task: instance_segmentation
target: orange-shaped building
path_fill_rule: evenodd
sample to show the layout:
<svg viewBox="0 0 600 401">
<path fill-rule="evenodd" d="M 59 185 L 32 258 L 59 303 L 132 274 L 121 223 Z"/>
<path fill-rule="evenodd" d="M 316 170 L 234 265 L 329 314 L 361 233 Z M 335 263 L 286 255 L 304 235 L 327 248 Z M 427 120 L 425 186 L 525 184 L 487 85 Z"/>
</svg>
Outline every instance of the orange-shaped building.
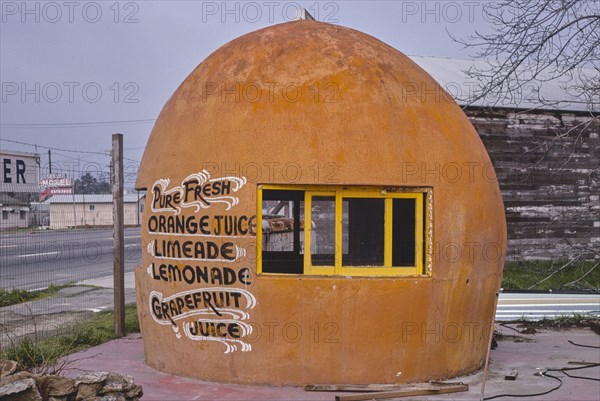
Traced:
<svg viewBox="0 0 600 401">
<path fill-rule="evenodd" d="M 178 88 L 163 109 L 148 140 L 136 186 L 148 190 L 142 224 L 143 262 L 136 270 L 137 299 L 147 363 L 160 371 L 221 382 L 285 385 L 336 383 L 401 383 L 446 378 L 478 370 L 484 362 L 503 265 L 506 232 L 504 210 L 493 166 L 476 132 L 460 108 L 430 76 L 400 52 L 373 37 L 347 28 L 311 21 L 295 21 L 256 31 L 226 44 L 203 61 Z"/>
</svg>

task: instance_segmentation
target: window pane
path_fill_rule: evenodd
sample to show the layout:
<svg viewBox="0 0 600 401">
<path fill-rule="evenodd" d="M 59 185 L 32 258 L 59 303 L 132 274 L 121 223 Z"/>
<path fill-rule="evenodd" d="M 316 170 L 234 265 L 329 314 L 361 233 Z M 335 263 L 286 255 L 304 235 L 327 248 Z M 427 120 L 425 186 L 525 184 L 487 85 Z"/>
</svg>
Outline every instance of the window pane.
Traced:
<svg viewBox="0 0 600 401">
<path fill-rule="evenodd" d="M 392 238 L 393 242 L 392 249 L 392 266 L 415 266 L 415 249 L 416 245 L 415 236 L 416 219 L 415 213 L 416 203 L 416 199 L 393 199 L 393 227 Z"/>
<path fill-rule="evenodd" d="M 335 196 L 313 196 L 311 206 L 312 224 L 311 247 L 311 262 L 313 266 L 333 266 L 335 255 Z"/>
<path fill-rule="evenodd" d="M 263 239 L 263 251 L 293 251 L 294 247 L 294 232 L 293 201 L 283 200 L 263 200 Z"/>
<path fill-rule="evenodd" d="M 262 271 L 266 273 L 303 273 L 303 237 L 304 191 L 284 190 L 263 190 L 262 215 Z"/>
<path fill-rule="evenodd" d="M 383 199 L 344 198 L 344 209 L 342 227 L 342 235 L 345 243 L 347 240 L 347 249 L 343 249 L 342 265 L 347 266 L 383 266 L 384 262 L 384 216 L 385 204 Z"/>
</svg>

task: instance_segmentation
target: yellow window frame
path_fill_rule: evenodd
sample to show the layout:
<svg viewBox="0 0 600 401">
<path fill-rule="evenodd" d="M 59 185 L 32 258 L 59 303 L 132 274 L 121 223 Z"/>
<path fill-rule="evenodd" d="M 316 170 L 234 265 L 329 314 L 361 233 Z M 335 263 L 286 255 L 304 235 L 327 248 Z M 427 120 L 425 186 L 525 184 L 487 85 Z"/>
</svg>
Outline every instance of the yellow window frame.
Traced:
<svg viewBox="0 0 600 401">
<path fill-rule="evenodd" d="M 262 272 L 262 190 L 298 190 L 305 191 L 304 206 L 304 275 L 320 275 L 331 276 L 336 275 L 359 276 L 431 276 L 430 250 L 426 247 L 431 241 L 431 188 L 397 188 L 389 189 L 377 187 L 319 186 L 285 185 L 266 185 L 258 185 L 257 196 L 257 227 L 256 231 L 257 251 L 257 274 L 272 274 Z M 384 266 L 342 266 L 342 238 L 343 202 L 344 198 L 358 198 L 385 199 L 384 224 Z M 335 266 L 314 266 L 311 259 L 312 213 L 312 199 L 316 196 L 335 196 Z M 415 199 L 415 266 L 392 266 L 393 238 L 393 199 Z M 282 273 L 272 273 L 277 276 Z"/>
</svg>

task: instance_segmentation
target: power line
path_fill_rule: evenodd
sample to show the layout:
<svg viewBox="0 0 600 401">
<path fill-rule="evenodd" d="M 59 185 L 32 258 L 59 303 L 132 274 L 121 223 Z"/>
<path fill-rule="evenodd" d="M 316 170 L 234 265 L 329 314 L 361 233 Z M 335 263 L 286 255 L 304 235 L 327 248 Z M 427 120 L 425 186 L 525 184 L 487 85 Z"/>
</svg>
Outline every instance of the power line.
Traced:
<svg viewBox="0 0 600 401">
<path fill-rule="evenodd" d="M 59 156 L 80 162 L 82 164 L 98 164 L 97 162 L 89 161 L 90 160 L 79 159 L 78 157 L 74 157 L 62 154 L 58 152 L 54 152 L 53 155 L 55 154 Z M 123 157 L 125 161 L 126 160 L 138 164 L 142 163 L 138 160 L 134 159 L 131 158 Z M 83 158 L 88 157 L 92 157 L 90 156 L 83 156 Z"/>
<path fill-rule="evenodd" d="M 91 151 L 85 151 L 69 149 L 51 147 L 40 145 L 29 143 L 19 141 L 0 138 L 0 141 L 8 142 L 18 144 L 47 149 L 59 151 L 76 153 L 89 154 L 95 154 L 107 156 L 110 156 L 110 153 Z"/>
<path fill-rule="evenodd" d="M 57 151 L 56 151 L 51 155 L 56 156 L 58 156 L 69 159 L 84 163 L 97 163 L 95 162 L 91 162 L 87 160 L 85 160 L 85 158 L 92 157 L 93 157 L 93 155 L 83 156 L 79 156 L 75 157 L 66 155 L 61 153 Z"/>
<path fill-rule="evenodd" d="M 54 154 L 58 155 L 58 156 L 81 162 L 81 164 L 98 164 L 97 162 L 93 162 L 88 160 L 80 160 L 79 157 L 74 157 L 55 152 Z M 140 161 L 135 159 L 124 157 L 124 161 L 125 160 L 138 164 L 142 163 Z M 84 158 L 87 157 L 91 157 L 89 156 L 83 156 Z"/>
<path fill-rule="evenodd" d="M 65 128 L 74 127 L 97 126 L 122 125 L 143 124 L 156 122 L 156 119 L 139 119 L 137 120 L 130 120 L 108 121 L 84 122 L 75 122 L 53 123 L 16 123 L 0 124 L 0 127 L 7 128 Z"/>
<path fill-rule="evenodd" d="M 86 154 L 102 155 L 111 157 L 110 153 L 103 152 L 87 151 L 59 148 L 51 147 L 40 145 L 19 141 L 0 138 L 0 141 L 8 142 L 18 144 L 47 149 L 58 151 L 69 152 L 73 153 Z M 135 159 L 124 157 L 124 159 L 133 162 L 137 163 L 141 163 L 141 161 Z M 73 158 L 65 155 L 61 155 L 61 156 L 73 159 Z"/>
</svg>

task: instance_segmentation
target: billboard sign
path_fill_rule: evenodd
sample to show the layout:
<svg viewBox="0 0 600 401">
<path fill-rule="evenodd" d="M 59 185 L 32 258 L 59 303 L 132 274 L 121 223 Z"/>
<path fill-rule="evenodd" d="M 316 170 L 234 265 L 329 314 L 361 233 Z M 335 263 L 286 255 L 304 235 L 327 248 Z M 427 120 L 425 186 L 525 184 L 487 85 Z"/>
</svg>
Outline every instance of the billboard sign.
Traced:
<svg viewBox="0 0 600 401">
<path fill-rule="evenodd" d="M 61 174 L 50 174 L 45 178 L 41 180 L 41 186 L 48 188 L 58 188 L 71 187 L 73 186 L 73 182 L 72 178 L 68 178 Z"/>
<path fill-rule="evenodd" d="M 0 150 L 0 192 L 31 192 L 36 193 L 40 192 L 40 158 L 38 154 L 34 153 L 23 152 L 4 150 Z"/>
</svg>

